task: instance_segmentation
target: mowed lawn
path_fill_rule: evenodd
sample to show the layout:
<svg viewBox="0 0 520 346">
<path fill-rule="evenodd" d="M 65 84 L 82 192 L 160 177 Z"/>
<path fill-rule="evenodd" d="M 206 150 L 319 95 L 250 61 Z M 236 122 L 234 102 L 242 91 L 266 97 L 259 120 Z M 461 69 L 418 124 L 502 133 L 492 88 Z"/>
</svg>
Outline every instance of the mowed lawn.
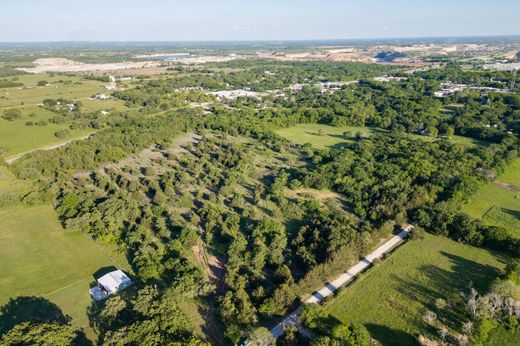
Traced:
<svg viewBox="0 0 520 346">
<path fill-rule="evenodd" d="M 336 127 L 320 124 L 299 124 L 288 128 L 280 129 L 275 131 L 278 135 L 290 141 L 301 145 L 309 143 L 316 148 L 321 149 L 337 147 L 346 142 L 352 141 L 358 132 L 365 136 L 369 136 L 372 130 L 366 127 L 357 127 L 353 126 L 341 127 Z M 347 137 L 342 134 L 345 132 L 349 132 L 349 136 Z"/>
<path fill-rule="evenodd" d="M 92 129 L 84 129 L 70 130 L 70 136 L 66 138 L 58 138 L 54 135 L 57 131 L 69 128 L 70 122 L 62 124 L 57 124 L 49 123 L 44 126 L 39 126 L 35 125 L 29 126 L 25 125 L 26 122 L 36 122 L 40 120 L 47 120 L 55 114 L 37 106 L 30 106 L 21 108 L 22 118 L 10 121 L 0 118 L 0 147 L 8 149 L 4 155 L 7 159 L 11 156 L 50 145 L 57 144 L 94 132 Z M 33 112 L 36 116 L 28 117 Z M 3 109 L 0 108 L 0 114 L 3 114 Z"/>
<path fill-rule="evenodd" d="M 22 206 L 18 205 L 0 208 L 0 305 L 4 305 L 11 298 L 22 296 L 34 296 L 43 297 L 58 305 L 64 313 L 72 317 L 73 324 L 85 328 L 88 335 L 92 335 L 92 331 L 88 329 L 87 307 L 92 303 L 88 290 L 94 279 L 93 274 L 100 269 L 113 265 L 108 257 L 90 240 L 80 234 L 70 234 L 63 230 L 52 207 L 47 205 L 31 206 Z"/>
<path fill-rule="evenodd" d="M 413 334 L 437 335 L 437 331 L 431 330 L 421 318 L 426 310 L 436 311 L 434 302 L 436 298 L 447 298 L 459 290 L 467 290 L 471 279 L 479 292 L 486 292 L 491 282 L 505 267 L 505 259 L 499 254 L 482 249 L 461 244 L 440 236 L 426 234 L 423 239 L 413 239 L 397 250 L 387 259 L 361 276 L 357 281 L 342 291 L 326 305 L 327 310 L 336 318 L 345 323 L 359 323 L 365 325 L 374 337 L 386 345 L 417 345 Z M 448 313 L 451 320 L 460 323 L 454 313 Z"/>
<path fill-rule="evenodd" d="M 335 148 L 339 148 L 345 143 L 354 140 L 357 133 L 360 133 L 362 136 L 367 137 L 374 133 L 383 132 L 387 131 L 375 128 L 351 126 L 335 127 L 322 124 L 299 124 L 288 128 L 280 129 L 275 131 L 278 135 L 290 141 L 301 145 L 309 143 L 314 147 L 318 149 Z M 453 136 L 450 140 L 451 142 L 470 147 L 479 146 L 486 146 L 490 144 L 487 142 L 460 136 Z M 432 137 L 413 134 L 407 134 L 414 139 L 420 139 L 426 141 L 430 141 L 439 140 Z M 348 136 L 342 135 L 348 131 Z"/>
<path fill-rule="evenodd" d="M 497 180 L 486 185 L 474 196 L 470 200 L 467 204 L 462 207 L 463 212 L 473 217 L 482 219 L 486 224 L 500 226 L 506 228 L 515 236 L 520 237 L 520 159 L 515 159 L 497 179 Z"/>
</svg>

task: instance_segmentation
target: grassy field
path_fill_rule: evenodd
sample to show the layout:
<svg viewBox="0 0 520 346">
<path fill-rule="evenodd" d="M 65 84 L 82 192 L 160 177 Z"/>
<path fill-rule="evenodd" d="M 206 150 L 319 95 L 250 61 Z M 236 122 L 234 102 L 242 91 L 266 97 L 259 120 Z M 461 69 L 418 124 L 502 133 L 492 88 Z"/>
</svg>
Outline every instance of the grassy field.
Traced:
<svg viewBox="0 0 520 346">
<path fill-rule="evenodd" d="M 336 127 L 320 124 L 299 124 L 288 128 L 276 130 L 276 133 L 282 137 L 288 140 L 301 145 L 308 143 L 319 149 L 339 147 L 344 143 L 352 140 L 356 133 L 360 133 L 364 136 L 369 136 L 372 131 L 370 128 L 364 127 L 356 127 L 352 126 L 344 127 Z M 343 136 L 343 132 L 350 132 L 350 138 Z"/>
<path fill-rule="evenodd" d="M 288 128 L 280 129 L 275 132 L 282 137 L 288 140 L 301 145 L 309 143 L 316 148 L 320 149 L 331 148 L 339 148 L 345 143 L 352 141 L 357 133 L 360 133 L 364 136 L 369 136 L 373 133 L 384 131 L 376 128 L 349 126 L 341 127 L 336 127 L 320 124 L 299 124 Z M 489 143 L 470 138 L 459 136 L 453 136 L 449 141 L 466 146 L 489 145 Z M 418 135 L 410 134 L 410 138 L 416 138 L 427 141 L 432 141 L 436 139 L 431 137 Z M 349 132 L 349 136 L 345 137 L 342 133 Z"/>
<path fill-rule="evenodd" d="M 0 305 L 4 305 L 9 299 L 19 296 L 34 296 L 43 297 L 58 305 L 64 313 L 72 317 L 73 324 L 85 328 L 88 335 L 92 335 L 88 327 L 86 309 L 92 303 L 88 292 L 89 286 L 94 280 L 93 274 L 100 269 L 112 265 L 110 259 L 90 240 L 79 234 L 68 234 L 62 228 L 52 207 L 47 205 L 31 206 L 23 206 L 17 205 L 0 208 L 0 266 L 1 270 L 0 279 Z"/>
<path fill-rule="evenodd" d="M 520 330 L 516 330 L 511 331 L 504 328 L 498 328 L 491 332 L 488 342 L 485 344 L 488 346 L 518 346 L 520 338 Z"/>
<path fill-rule="evenodd" d="M 35 105 L 48 98 L 61 98 L 79 100 L 86 99 L 97 93 L 107 93 L 102 82 L 94 80 L 85 80 L 78 77 L 72 77 L 58 76 L 50 77 L 46 74 L 38 74 L 36 75 L 22 75 L 18 76 L 20 82 L 24 83 L 25 87 L 5 88 L 0 88 L 0 107 L 8 107 L 19 106 L 23 104 L 28 105 Z M 37 82 L 43 79 L 51 84 L 47 86 L 36 86 Z M 69 81 L 68 83 L 59 83 L 58 80 Z"/>
<path fill-rule="evenodd" d="M 117 99 L 111 98 L 106 100 L 91 99 L 83 100 L 81 101 L 83 110 L 90 111 L 104 110 L 109 111 L 111 110 L 122 111 L 126 110 L 128 108 L 124 104 L 124 102 Z"/>
<path fill-rule="evenodd" d="M 0 147 L 7 148 L 7 152 L 3 156 L 8 157 L 45 146 L 59 143 L 94 132 L 92 129 L 88 129 L 70 130 L 70 136 L 66 138 L 57 138 L 54 134 L 60 130 L 69 128 L 70 123 L 58 124 L 49 123 L 44 126 L 38 126 L 34 125 L 30 126 L 24 124 L 29 121 L 34 122 L 41 120 L 47 120 L 55 114 L 37 106 L 28 106 L 22 108 L 22 118 L 12 121 L 10 121 L 0 118 Z M 37 115 L 33 117 L 29 117 L 30 112 Z M 0 113 L 3 113 L 1 108 Z"/>
<path fill-rule="evenodd" d="M 385 345 L 417 345 L 413 334 L 419 333 L 429 335 L 436 334 L 436 330 L 431 330 L 421 318 L 427 309 L 435 311 L 434 302 L 436 298 L 447 298 L 458 290 L 467 290 L 471 279 L 478 290 L 485 291 L 491 282 L 505 266 L 504 259 L 498 254 L 491 253 L 485 250 L 461 244 L 442 237 L 425 234 L 424 239 L 412 240 L 400 248 L 386 260 L 362 276 L 349 287 L 341 291 L 338 296 L 326 305 L 327 310 L 336 318 L 345 323 L 363 323 L 373 335 Z M 455 314 L 449 314 L 450 320 L 460 323 Z"/>
<path fill-rule="evenodd" d="M 513 163 L 508 166 L 504 173 L 499 176 L 496 181 L 488 184 L 481 189 L 478 194 L 472 197 L 468 203 L 462 207 L 462 211 L 467 214 L 476 218 L 480 218 L 489 225 L 501 226 L 507 229 L 514 235 L 520 237 L 520 159 L 516 159 Z"/>
</svg>

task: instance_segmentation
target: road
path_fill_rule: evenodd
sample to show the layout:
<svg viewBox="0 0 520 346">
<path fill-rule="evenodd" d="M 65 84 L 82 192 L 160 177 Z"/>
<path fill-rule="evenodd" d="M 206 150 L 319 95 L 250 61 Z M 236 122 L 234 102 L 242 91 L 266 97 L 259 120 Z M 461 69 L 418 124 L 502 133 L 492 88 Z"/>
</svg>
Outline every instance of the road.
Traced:
<svg viewBox="0 0 520 346">
<path fill-rule="evenodd" d="M 368 255 L 355 265 L 351 267 L 345 272 L 332 281 L 325 284 L 325 286 L 315 292 L 308 298 L 304 300 L 302 305 L 300 306 L 286 317 L 272 329 L 270 331 L 272 335 L 276 338 L 280 337 L 284 332 L 283 326 L 285 325 L 289 326 L 296 325 L 302 334 L 306 336 L 311 336 L 310 332 L 302 327 L 299 322 L 298 316 L 304 304 L 313 304 L 320 303 L 327 297 L 331 295 L 341 287 L 353 280 L 357 276 L 366 269 L 376 260 L 382 257 L 404 241 L 409 235 L 414 226 L 408 225 L 398 234 L 394 236 Z"/>
<path fill-rule="evenodd" d="M 92 134 L 88 134 L 81 137 L 74 138 L 64 142 L 56 144 L 46 146 L 38 148 L 18 154 L 14 156 L 11 156 L 7 158 L 5 158 L 5 162 L 8 164 L 12 164 L 13 162 L 30 153 L 35 151 L 44 150 L 44 151 L 49 150 L 55 149 L 66 145 L 72 142 L 80 140 L 84 140 L 89 138 L 93 135 Z"/>
</svg>

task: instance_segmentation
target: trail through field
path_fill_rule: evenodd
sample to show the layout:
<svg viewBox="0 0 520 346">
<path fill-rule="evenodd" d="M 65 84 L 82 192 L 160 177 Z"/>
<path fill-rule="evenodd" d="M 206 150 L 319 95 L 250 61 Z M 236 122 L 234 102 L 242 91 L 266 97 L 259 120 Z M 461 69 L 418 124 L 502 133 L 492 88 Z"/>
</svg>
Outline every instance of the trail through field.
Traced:
<svg viewBox="0 0 520 346">
<path fill-rule="evenodd" d="M 42 150 L 44 151 L 56 149 L 63 146 L 75 141 L 84 140 L 89 138 L 92 136 L 92 132 L 91 134 L 86 135 L 76 138 L 71 139 L 61 143 L 49 145 L 21 153 L 11 157 L 5 158 L 5 162 L 9 164 L 11 164 L 15 161 L 32 152 Z"/>
<path fill-rule="evenodd" d="M 298 316 L 304 304 L 312 304 L 321 303 L 327 297 L 331 295 L 343 286 L 351 281 L 362 272 L 372 265 L 375 260 L 379 259 L 399 245 L 408 237 L 414 226 L 408 225 L 398 234 L 394 236 L 365 257 L 355 265 L 351 267 L 345 272 L 332 281 L 327 283 L 320 289 L 312 294 L 295 310 L 269 331 L 276 339 L 284 334 L 284 326 L 296 325 L 302 334 L 306 336 L 311 336 L 310 332 L 302 327 L 299 321 Z M 248 345 L 247 341 L 242 345 Z"/>
</svg>

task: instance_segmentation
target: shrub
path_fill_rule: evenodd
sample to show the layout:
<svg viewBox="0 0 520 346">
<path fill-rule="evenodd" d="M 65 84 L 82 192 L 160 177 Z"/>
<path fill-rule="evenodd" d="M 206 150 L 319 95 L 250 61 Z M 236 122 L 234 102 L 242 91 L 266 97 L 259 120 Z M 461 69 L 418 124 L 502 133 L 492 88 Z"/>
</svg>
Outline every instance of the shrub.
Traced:
<svg viewBox="0 0 520 346">
<path fill-rule="evenodd" d="M 2 114 L 2 118 L 9 121 L 13 121 L 17 119 L 21 118 L 21 114 L 20 110 L 16 109 L 10 109 L 6 111 L 5 111 L 3 116 Z"/>
<path fill-rule="evenodd" d="M 70 131 L 71 130 L 65 129 L 55 132 L 54 135 L 58 138 L 65 138 L 69 136 L 70 135 Z"/>
</svg>

